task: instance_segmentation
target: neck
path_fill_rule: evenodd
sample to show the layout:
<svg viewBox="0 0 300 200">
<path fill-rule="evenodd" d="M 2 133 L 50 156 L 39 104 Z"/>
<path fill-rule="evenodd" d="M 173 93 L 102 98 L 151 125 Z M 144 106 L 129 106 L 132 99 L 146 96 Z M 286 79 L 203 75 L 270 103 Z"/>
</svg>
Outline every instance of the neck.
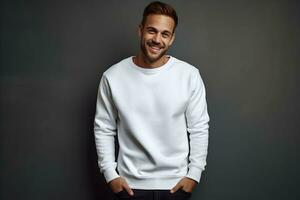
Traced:
<svg viewBox="0 0 300 200">
<path fill-rule="evenodd" d="M 169 57 L 168 57 L 165 55 L 162 56 L 159 60 L 152 62 L 151 62 L 147 59 L 146 59 L 144 55 L 140 52 L 137 56 L 133 57 L 133 60 L 135 64 L 141 67 L 148 68 L 155 68 L 159 67 L 163 65 L 168 61 Z"/>
</svg>

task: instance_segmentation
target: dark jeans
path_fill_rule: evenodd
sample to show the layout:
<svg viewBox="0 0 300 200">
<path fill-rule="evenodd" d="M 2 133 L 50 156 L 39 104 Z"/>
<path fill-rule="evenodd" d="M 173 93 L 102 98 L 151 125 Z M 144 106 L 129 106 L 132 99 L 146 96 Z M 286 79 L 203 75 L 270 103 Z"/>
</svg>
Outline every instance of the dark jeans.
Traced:
<svg viewBox="0 0 300 200">
<path fill-rule="evenodd" d="M 192 193 L 186 192 L 181 189 L 179 189 L 174 193 L 170 193 L 170 190 L 150 190 L 136 189 L 132 189 L 134 193 L 133 197 L 129 195 L 126 190 L 122 190 L 121 192 L 117 193 L 115 193 L 116 200 L 141 200 L 187 200 L 191 198 Z"/>
</svg>

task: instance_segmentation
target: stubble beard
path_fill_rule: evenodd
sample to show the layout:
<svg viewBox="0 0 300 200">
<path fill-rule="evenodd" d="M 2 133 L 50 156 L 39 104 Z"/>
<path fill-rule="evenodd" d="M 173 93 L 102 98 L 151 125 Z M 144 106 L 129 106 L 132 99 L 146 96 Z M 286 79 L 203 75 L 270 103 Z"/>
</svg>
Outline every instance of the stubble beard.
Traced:
<svg viewBox="0 0 300 200">
<path fill-rule="evenodd" d="M 144 56 L 144 58 L 147 60 L 144 60 L 150 63 L 156 62 L 157 61 L 163 57 L 166 53 L 168 49 L 169 48 L 164 47 L 163 51 L 159 54 L 155 56 L 153 56 L 147 51 L 146 46 L 150 47 L 147 45 L 152 43 L 149 40 L 148 42 L 146 41 L 141 40 L 140 45 L 140 47 Z"/>
</svg>

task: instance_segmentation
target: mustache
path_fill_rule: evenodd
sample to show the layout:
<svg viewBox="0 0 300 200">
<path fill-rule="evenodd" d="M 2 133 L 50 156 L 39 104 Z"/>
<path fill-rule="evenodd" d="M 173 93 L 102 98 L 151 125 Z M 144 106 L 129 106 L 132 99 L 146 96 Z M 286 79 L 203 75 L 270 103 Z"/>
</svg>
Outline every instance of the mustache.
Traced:
<svg viewBox="0 0 300 200">
<path fill-rule="evenodd" d="M 159 48 L 163 48 L 166 46 L 164 45 L 158 45 L 160 44 L 152 41 L 150 41 L 146 43 L 150 46 L 154 46 Z"/>
</svg>

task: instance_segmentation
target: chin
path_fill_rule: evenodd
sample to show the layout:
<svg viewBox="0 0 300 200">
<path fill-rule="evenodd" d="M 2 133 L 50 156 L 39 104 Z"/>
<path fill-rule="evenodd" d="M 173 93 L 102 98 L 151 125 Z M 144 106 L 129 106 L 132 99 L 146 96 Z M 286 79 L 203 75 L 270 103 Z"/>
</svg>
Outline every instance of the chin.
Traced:
<svg viewBox="0 0 300 200">
<path fill-rule="evenodd" d="M 160 59 L 165 55 L 166 51 L 164 48 L 160 50 L 162 51 L 158 53 L 160 54 L 152 54 L 150 50 L 147 48 L 151 48 L 146 44 L 145 45 L 141 45 L 141 49 L 145 57 L 148 61 L 149 62 L 153 63 L 154 62 L 158 61 Z"/>
<path fill-rule="evenodd" d="M 161 54 L 156 56 L 152 56 L 148 54 L 147 55 L 147 59 L 151 62 L 155 62 L 159 60 L 163 55 L 161 55 Z"/>
<path fill-rule="evenodd" d="M 149 52 L 148 52 L 145 54 L 147 58 L 150 62 L 155 62 L 162 58 L 165 54 L 165 52 L 163 51 L 158 54 L 152 54 Z"/>
</svg>

